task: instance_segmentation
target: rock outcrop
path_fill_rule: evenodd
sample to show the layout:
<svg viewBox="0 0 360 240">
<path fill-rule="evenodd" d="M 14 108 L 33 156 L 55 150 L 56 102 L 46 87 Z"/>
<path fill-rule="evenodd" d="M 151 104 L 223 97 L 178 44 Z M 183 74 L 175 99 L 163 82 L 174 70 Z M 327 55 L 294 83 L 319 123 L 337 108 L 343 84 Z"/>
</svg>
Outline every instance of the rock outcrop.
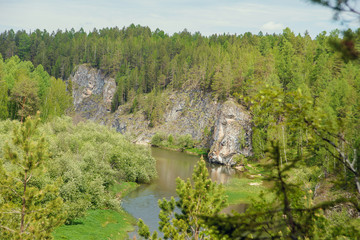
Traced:
<svg viewBox="0 0 360 240">
<path fill-rule="evenodd" d="M 172 136 L 190 134 L 194 140 L 198 142 L 198 147 L 210 148 L 209 158 L 209 162 L 231 165 L 235 164 L 234 156 L 241 154 L 245 157 L 251 155 L 251 137 L 250 116 L 244 108 L 233 100 L 229 100 L 223 103 L 216 101 L 208 92 L 207 94 L 195 89 L 190 89 L 176 92 L 172 91 L 166 92 L 166 106 L 162 117 L 163 121 L 159 124 L 153 127 L 149 127 L 149 120 L 147 120 L 143 111 L 139 111 L 129 114 L 130 103 L 121 106 L 113 113 L 111 113 L 111 102 L 116 89 L 116 85 L 114 79 L 106 77 L 98 70 L 93 69 L 85 65 L 80 65 L 72 77 L 74 104 L 76 114 L 82 118 L 93 120 L 113 127 L 119 132 L 130 135 L 136 143 L 146 144 L 150 143 L 152 136 L 156 133 L 172 134 Z"/>
<path fill-rule="evenodd" d="M 75 73 L 71 78 L 73 86 L 73 98 L 74 102 L 75 112 L 80 113 L 81 117 L 92 120 L 99 120 L 104 118 L 111 110 L 111 104 L 116 88 L 116 84 L 114 78 L 108 78 L 103 75 L 100 70 L 93 69 L 85 65 L 79 65 Z"/>
<path fill-rule="evenodd" d="M 209 161 L 213 163 L 218 163 L 226 165 L 235 165 L 234 156 L 240 154 L 246 157 L 250 156 L 252 152 L 251 137 L 252 131 L 250 123 L 250 116 L 244 108 L 232 100 L 228 100 L 222 104 L 218 105 L 217 120 L 215 124 L 213 136 L 211 142 L 211 148 L 209 154 Z"/>
</svg>

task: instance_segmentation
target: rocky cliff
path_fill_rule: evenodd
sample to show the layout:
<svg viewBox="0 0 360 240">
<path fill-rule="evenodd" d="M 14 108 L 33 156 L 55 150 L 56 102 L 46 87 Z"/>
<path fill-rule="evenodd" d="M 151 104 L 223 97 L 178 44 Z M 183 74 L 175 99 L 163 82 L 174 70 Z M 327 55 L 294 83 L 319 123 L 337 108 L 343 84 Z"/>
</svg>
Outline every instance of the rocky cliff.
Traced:
<svg viewBox="0 0 360 240">
<path fill-rule="evenodd" d="M 250 156 L 252 154 L 251 137 L 252 130 L 250 124 L 250 116 L 242 106 L 231 100 L 229 100 L 219 105 L 215 117 L 217 119 L 214 126 L 214 130 L 212 135 L 211 146 L 209 154 L 209 162 L 222 163 L 226 165 L 232 165 L 236 164 L 234 157 L 237 155 L 242 155 L 246 157 Z"/>
<path fill-rule="evenodd" d="M 93 120 L 103 120 L 110 113 L 111 109 L 111 102 L 115 92 L 116 88 L 116 84 L 114 78 L 107 78 L 98 70 L 89 67 L 85 65 L 81 65 L 77 67 L 74 75 L 71 77 L 73 89 L 73 97 L 75 112 L 79 114 L 82 118 Z"/>
<path fill-rule="evenodd" d="M 154 134 L 160 132 L 165 134 L 180 135 L 190 134 L 194 140 L 198 142 L 200 147 L 210 148 L 209 159 L 210 162 L 230 165 L 235 165 L 234 156 L 239 155 L 250 156 L 252 151 L 251 144 L 251 137 L 252 131 L 250 125 L 250 116 L 243 107 L 231 99 L 224 102 L 219 102 L 213 99 L 211 94 L 205 94 L 195 89 L 174 92 L 169 91 L 164 95 L 166 104 L 161 123 L 151 127 L 143 111 L 138 111 L 135 113 L 129 113 L 128 108 L 130 103 L 120 106 L 114 113 L 110 113 L 112 98 L 115 92 L 116 86 L 114 79 L 106 77 L 98 70 L 93 69 L 85 65 L 80 65 L 72 76 L 74 105 L 77 116 L 82 118 L 96 121 L 103 124 L 110 125 L 123 134 L 127 134 L 133 138 L 135 143 L 149 144 L 151 139 Z"/>
</svg>

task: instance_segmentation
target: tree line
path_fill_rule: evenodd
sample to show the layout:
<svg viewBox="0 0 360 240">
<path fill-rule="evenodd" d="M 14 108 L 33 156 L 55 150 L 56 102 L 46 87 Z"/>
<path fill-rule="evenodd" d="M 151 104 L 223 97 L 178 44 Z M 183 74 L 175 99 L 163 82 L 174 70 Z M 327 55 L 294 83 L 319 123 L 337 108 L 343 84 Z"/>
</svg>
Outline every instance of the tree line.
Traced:
<svg viewBox="0 0 360 240">
<path fill-rule="evenodd" d="M 113 101 L 113 110 L 116 110 L 118 106 L 132 99 L 137 94 L 148 93 L 156 89 L 171 88 L 177 90 L 187 86 L 195 85 L 202 90 L 212 92 L 219 98 L 225 98 L 239 92 L 246 94 L 253 88 L 252 84 L 253 80 L 260 80 L 273 84 L 279 84 L 286 90 L 295 89 L 302 85 L 306 85 L 315 97 L 325 78 L 335 78 L 347 65 L 342 62 L 328 41 L 340 39 L 340 32 L 335 30 L 329 34 L 323 32 L 313 39 L 306 33 L 302 35 L 296 35 L 289 29 L 284 29 L 283 33 L 270 35 L 246 33 L 239 35 L 224 34 L 220 35 L 202 36 L 199 32 L 192 34 L 185 29 L 181 32 L 169 35 L 158 29 L 152 31 L 147 27 L 131 25 L 129 27 L 96 29 L 87 33 L 83 29 L 52 32 L 37 30 L 30 32 L 9 30 L 0 34 L 0 52 L 5 60 L 15 55 L 19 56 L 20 60 L 33 62 L 34 66 L 42 65 L 45 71 L 56 78 L 68 79 L 77 64 L 87 63 L 101 70 L 105 73 L 116 78 L 117 86 L 116 96 Z"/>
</svg>

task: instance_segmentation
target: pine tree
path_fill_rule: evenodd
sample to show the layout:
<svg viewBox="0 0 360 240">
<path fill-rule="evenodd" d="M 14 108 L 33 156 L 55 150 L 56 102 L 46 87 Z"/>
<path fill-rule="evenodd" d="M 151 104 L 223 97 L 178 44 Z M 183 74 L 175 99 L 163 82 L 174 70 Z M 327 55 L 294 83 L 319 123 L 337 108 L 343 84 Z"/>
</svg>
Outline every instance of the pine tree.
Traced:
<svg viewBox="0 0 360 240">
<path fill-rule="evenodd" d="M 160 231 L 164 233 L 164 239 L 209 239 L 211 232 L 206 229 L 201 216 L 213 216 L 219 213 L 227 204 L 227 200 L 223 192 L 223 186 L 211 181 L 208 177 L 209 176 L 205 162 L 202 158 L 192 175 L 193 185 L 189 178 L 186 182 L 178 177 L 176 191 L 179 197 L 177 201 L 172 197 L 170 201 L 165 199 L 159 200 L 158 204 L 161 210 L 159 216 L 160 219 L 159 226 Z M 139 234 L 146 239 L 157 240 L 157 232 L 154 232 L 152 236 L 151 236 L 147 225 L 140 219 L 138 224 L 139 228 Z M 178 207 L 181 211 L 181 213 L 174 213 L 175 207 Z"/>
<path fill-rule="evenodd" d="M 45 185 L 42 181 L 43 165 L 47 158 L 44 138 L 37 138 L 37 126 L 40 119 L 32 120 L 29 116 L 23 124 L 18 128 L 15 127 L 14 131 L 12 144 L 6 144 L 4 150 L 4 158 L 0 163 L 0 239 L 52 239 L 51 232 L 57 226 L 63 223 L 64 219 L 62 211 L 63 200 L 59 196 L 59 192 L 56 186 L 52 184 Z"/>
</svg>

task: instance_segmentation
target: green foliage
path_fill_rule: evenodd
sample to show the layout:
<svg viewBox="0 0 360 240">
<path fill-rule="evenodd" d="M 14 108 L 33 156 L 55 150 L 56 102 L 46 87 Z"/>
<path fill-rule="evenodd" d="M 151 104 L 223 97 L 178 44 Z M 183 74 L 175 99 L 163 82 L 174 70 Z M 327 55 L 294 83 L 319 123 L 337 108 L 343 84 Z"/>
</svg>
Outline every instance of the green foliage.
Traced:
<svg viewBox="0 0 360 240">
<path fill-rule="evenodd" d="M 169 36 L 165 34 L 160 38 L 156 31 L 152 32 L 148 27 L 132 25 L 126 28 L 108 28 L 97 30 L 87 33 L 82 30 L 76 32 L 72 30 L 58 31 L 52 34 L 46 31 L 35 30 L 31 34 L 24 31 L 6 31 L 0 34 L 0 52 L 6 61 L 18 53 L 18 60 L 26 61 L 30 60 L 36 68 L 41 65 L 45 71 L 57 78 L 67 79 L 76 65 L 86 63 L 116 78 L 117 88 L 112 105 L 113 111 L 126 102 L 132 101 L 131 111 L 135 111 L 141 100 L 133 97 L 133 92 L 137 95 L 165 89 L 181 90 L 185 88 L 196 88 L 205 91 L 212 91 L 213 95 L 221 99 L 229 97 L 234 93 L 241 93 L 245 98 L 260 89 L 252 83 L 260 81 L 274 85 L 278 84 L 285 88 L 294 90 L 301 85 L 310 85 L 313 69 L 317 67 L 321 59 L 330 64 L 315 75 L 322 76 L 327 71 L 332 77 L 343 67 L 339 64 L 336 52 L 332 47 L 335 41 L 351 60 L 358 55 L 355 43 L 359 37 L 357 32 L 348 32 L 342 39 L 334 32 L 329 35 L 322 33 L 313 40 L 308 34 L 296 35 L 289 29 L 284 29 L 282 34 L 274 35 L 260 34 L 256 35 L 249 33 L 237 35 L 214 35 L 207 37 L 198 33 L 192 34 L 186 31 Z M 147 115 L 152 125 L 156 125 L 159 113 L 155 112 L 152 121 L 152 108 Z M 344 8 L 346 1 L 342 1 L 338 3 Z M 44 93 L 41 89 L 38 97 L 42 98 Z M 13 84 L 8 84 L 8 88 L 12 90 Z M 330 1 L 314 1 L 323 3 Z"/>
<path fill-rule="evenodd" d="M 193 183 L 192 184 L 189 178 L 186 182 L 178 177 L 177 182 L 176 190 L 179 200 L 175 200 L 173 197 L 169 200 L 164 199 L 159 201 L 158 203 L 161 210 L 159 214 L 160 221 L 159 224 L 159 230 L 164 233 L 164 239 L 209 239 L 212 234 L 204 225 L 201 216 L 205 215 L 209 216 L 213 216 L 217 214 L 227 205 L 227 201 L 223 193 L 223 186 L 211 181 L 208 177 L 209 175 L 206 166 L 205 161 L 201 160 L 194 170 L 192 178 Z M 158 239 L 156 231 L 151 237 L 148 228 L 140 218 L 138 225 L 139 227 L 139 234 L 146 239 Z M 176 214 L 175 207 L 179 208 L 181 212 Z"/>
<path fill-rule="evenodd" d="M 211 131 L 209 130 L 207 126 L 206 125 L 203 131 L 203 136 L 208 137 L 211 135 Z"/>
<path fill-rule="evenodd" d="M 71 118 L 55 118 L 54 120 L 44 125 L 41 130 L 46 136 L 52 156 L 52 163 L 48 168 L 48 174 L 51 179 L 61 176 L 64 182 L 60 189 L 61 196 L 64 200 L 65 206 L 69 214 L 68 221 L 72 220 L 84 214 L 86 210 L 91 209 L 104 208 L 119 209 L 119 204 L 115 196 L 110 192 L 110 187 L 117 181 L 130 181 L 142 183 L 147 183 L 156 177 L 155 161 L 151 156 L 147 148 L 140 146 L 136 146 L 126 140 L 124 136 L 106 127 L 89 122 L 85 123 L 80 123 L 76 126 L 73 125 Z"/>
<path fill-rule="evenodd" d="M 135 181 L 141 183 L 147 183 L 156 177 L 155 161 L 151 156 L 148 148 L 134 145 L 125 139 L 125 137 L 106 127 L 89 122 L 85 123 L 81 123 L 76 126 L 72 124 L 72 119 L 68 117 L 54 118 L 50 122 L 39 125 L 39 132 L 44 136 L 44 140 L 49 150 L 49 161 L 44 162 L 44 167 L 46 167 L 46 171 L 39 179 L 39 184 L 52 184 L 61 177 L 62 181 L 58 183 L 59 195 L 64 203 L 63 207 L 67 214 L 67 223 L 70 223 L 79 217 L 83 216 L 85 212 L 91 209 L 108 209 L 119 210 L 119 202 L 118 197 L 114 193 L 114 187 L 118 182 L 129 181 Z M 0 138 L 4 140 L 11 139 L 11 130 L 20 124 L 15 121 L 12 122 L 8 120 L 0 122 Z M 5 153 L 0 150 L 0 158 Z M 1 140 L 0 147 L 4 144 Z"/>
<path fill-rule="evenodd" d="M 173 145 L 175 140 L 174 139 L 173 135 L 171 134 L 169 135 L 167 140 L 170 145 Z"/>
<path fill-rule="evenodd" d="M 43 119 L 50 119 L 53 117 L 60 116 L 62 115 L 71 107 L 72 103 L 72 99 L 71 95 L 67 92 L 66 85 L 61 79 L 56 79 L 52 77 L 50 80 L 50 86 L 47 90 L 45 94 L 45 101 L 42 106 L 42 111 L 41 111 Z"/>
<path fill-rule="evenodd" d="M 176 141 L 176 145 L 181 147 L 182 148 L 193 148 L 194 146 L 194 140 L 193 140 L 191 135 L 189 134 L 185 134 L 187 135 L 182 135 L 178 136 Z"/>
<path fill-rule="evenodd" d="M 59 197 L 59 191 L 58 187 L 61 181 L 54 182 L 47 184 L 42 181 L 44 173 L 44 168 L 49 162 L 44 138 L 38 135 L 37 130 L 39 119 L 32 120 L 28 117 L 25 122 L 18 127 L 14 127 L 13 139 L 11 144 L 6 144 L 4 150 L 4 158 L 0 163 L 0 189 L 1 193 L 0 202 L 0 235 L 2 239 L 52 239 L 50 234 L 53 229 L 64 222 L 65 218 L 63 210 L 63 199 Z"/>
<path fill-rule="evenodd" d="M 195 142 L 190 134 L 182 135 L 176 135 L 175 137 L 171 134 L 167 136 L 165 134 L 161 133 L 157 133 L 152 137 L 151 142 L 151 146 L 164 147 L 174 149 L 179 150 L 177 149 L 185 150 L 189 150 L 195 147 Z"/>
<path fill-rule="evenodd" d="M 265 194 L 261 196 L 261 200 L 254 200 L 245 213 L 235 215 L 226 217 L 221 216 L 211 217 L 205 217 L 205 221 L 208 227 L 213 227 L 213 230 L 218 233 L 217 237 L 221 239 L 323 239 L 330 234 L 329 240 L 336 236 L 331 234 L 336 232 L 338 237 L 351 238 L 359 235 L 359 231 L 355 227 L 350 226 L 344 231 L 338 231 L 341 227 L 340 223 L 329 220 L 325 216 L 323 210 L 331 207 L 342 202 L 352 202 L 348 199 L 339 199 L 332 202 L 325 202 L 315 205 L 312 202 L 312 191 L 303 191 L 298 183 L 289 183 L 288 180 L 291 169 L 295 169 L 301 159 L 289 159 L 287 164 L 281 164 L 281 149 L 278 144 L 274 144 L 269 151 L 269 164 L 267 167 L 271 172 L 267 179 L 274 183 L 272 190 L 277 197 L 270 199 L 266 199 Z"/>
<path fill-rule="evenodd" d="M 1 57 L 0 60 L 0 93 L 2 93 L 0 98 L 1 120 L 9 117 L 12 119 L 23 119 L 30 115 L 34 115 L 38 110 L 42 111 L 41 116 L 43 121 L 47 120 L 48 117 L 60 116 L 71 106 L 72 102 L 71 95 L 67 92 L 65 83 L 59 79 L 51 78 L 41 65 L 38 65 L 35 69 L 32 63 L 27 61 L 23 62 L 16 56 L 6 60 L 4 63 Z"/>
<path fill-rule="evenodd" d="M 8 92 L 7 86 L 5 82 L 6 81 L 0 80 L 0 81 L 0 120 L 3 120 L 7 118 L 8 116 Z M 1 75 L 0 77 L 1 80 Z M 0 73 L 1 74 L 1 71 Z"/>
<path fill-rule="evenodd" d="M 0 118 L 19 119 L 40 109 L 44 118 L 53 118 L 63 113 L 68 106 L 69 95 L 64 94 L 64 85 L 58 80 L 51 79 L 48 73 L 64 79 L 68 77 L 76 64 L 87 63 L 116 78 L 117 88 L 112 104 L 113 112 L 120 105 L 130 101 L 128 112 L 144 112 L 151 128 L 162 123 L 168 100 L 164 93 L 167 88 L 175 91 L 192 90 L 210 92 L 216 98 L 223 100 L 233 95 L 250 110 L 253 117 L 252 145 L 255 159 L 265 158 L 265 152 L 273 142 L 279 142 L 280 165 L 286 165 L 293 159 L 303 159 L 302 171 L 292 169 L 292 177 L 286 181 L 295 182 L 309 177 L 311 183 L 305 184 L 300 190 L 305 192 L 314 187 L 317 177 L 335 176 L 337 186 L 350 192 L 360 191 L 360 177 L 358 167 L 360 163 L 360 69 L 356 61 L 359 57 L 358 45 L 360 37 L 360 31 L 345 31 L 342 38 L 337 31 L 320 33 L 314 40 L 308 34 L 296 35 L 287 28 L 280 34 L 269 35 L 248 33 L 240 35 L 216 35 L 205 37 L 198 33 L 192 34 L 185 30 L 170 36 L 159 30 L 153 32 L 147 27 L 132 25 L 124 29 L 108 28 L 86 33 L 82 31 L 59 31 L 55 34 L 37 30 L 29 34 L 23 31 L 15 32 L 11 30 L 0 34 L 0 52 L 5 61 L 0 56 Z M 112 180 L 95 180 L 91 176 L 86 179 L 77 177 L 93 164 L 99 168 L 104 167 L 100 174 L 135 181 L 148 181 L 151 177 L 140 158 L 133 164 L 132 156 L 137 153 L 123 154 L 122 150 L 96 152 L 97 146 L 85 142 L 83 138 L 71 138 L 59 129 L 59 140 L 63 137 L 67 142 L 55 141 L 58 150 L 54 150 L 54 159 L 58 154 L 64 163 L 56 165 L 59 169 L 69 166 L 72 170 L 63 174 L 69 176 L 65 190 L 68 199 L 77 199 L 72 208 L 80 207 L 77 213 L 89 208 L 91 202 L 102 205 L 98 197 L 112 185 Z M 191 149 L 196 144 L 190 136 L 167 136 L 158 134 L 153 137 L 152 145 L 178 149 Z M 352 1 L 311 1 L 333 8 L 338 15 L 352 5 Z M 80 201 L 77 197 L 78 191 L 88 184 L 94 187 L 86 190 Z M 92 163 L 91 159 L 104 159 L 111 163 L 111 168 L 101 166 L 107 161 Z M 69 159 L 81 159 L 84 164 L 79 166 Z M 209 129 L 204 129 L 204 135 L 210 134 Z M 7 122 L 1 126 L 8 127 L 11 123 Z M 30 86 L 24 90 L 23 83 Z M 101 146 L 108 150 L 110 146 Z M 86 153 L 85 148 L 91 149 Z"/>
<path fill-rule="evenodd" d="M 200 156 L 207 156 L 208 152 L 209 154 L 209 149 L 205 148 L 192 148 L 188 149 L 185 149 L 185 152 L 193 154 Z"/>
<path fill-rule="evenodd" d="M 242 165 L 246 166 L 248 162 L 245 156 L 241 154 L 238 154 L 233 157 L 233 161 L 238 165 Z"/>
<path fill-rule="evenodd" d="M 154 135 L 153 136 L 151 140 L 151 145 L 154 146 L 158 146 L 156 147 L 162 146 L 162 143 L 166 138 L 164 134 L 157 133 Z"/>
</svg>

